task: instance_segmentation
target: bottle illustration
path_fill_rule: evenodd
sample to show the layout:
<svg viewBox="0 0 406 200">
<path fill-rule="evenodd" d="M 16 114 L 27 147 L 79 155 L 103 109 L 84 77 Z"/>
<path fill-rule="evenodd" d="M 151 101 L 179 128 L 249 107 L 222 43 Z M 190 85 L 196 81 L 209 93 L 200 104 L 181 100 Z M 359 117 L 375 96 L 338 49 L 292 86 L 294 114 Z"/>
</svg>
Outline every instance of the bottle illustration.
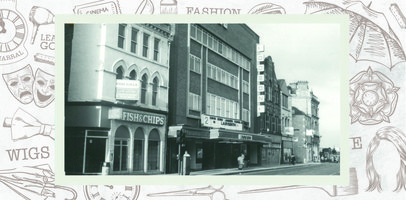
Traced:
<svg viewBox="0 0 406 200">
<path fill-rule="evenodd" d="M 160 5 L 160 14 L 177 14 L 177 1 L 175 0 L 161 0 Z"/>
<path fill-rule="evenodd" d="M 138 7 L 135 13 L 136 14 L 153 14 L 154 12 L 154 6 L 151 0 L 143 0 Z"/>
</svg>

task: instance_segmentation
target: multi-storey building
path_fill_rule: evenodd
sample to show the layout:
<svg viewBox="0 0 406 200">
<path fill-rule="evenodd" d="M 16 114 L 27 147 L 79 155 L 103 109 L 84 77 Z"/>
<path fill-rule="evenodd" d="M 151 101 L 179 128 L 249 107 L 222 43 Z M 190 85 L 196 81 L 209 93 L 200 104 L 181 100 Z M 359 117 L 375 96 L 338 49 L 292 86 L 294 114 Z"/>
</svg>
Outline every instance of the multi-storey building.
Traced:
<svg viewBox="0 0 406 200">
<path fill-rule="evenodd" d="M 276 75 L 275 70 L 275 66 L 271 56 L 267 56 L 261 64 L 264 63 L 264 71 L 260 72 L 260 76 L 262 75 L 264 76 L 262 84 L 264 85 L 265 91 L 260 93 L 264 93 L 265 99 L 264 104 L 265 108 L 264 112 L 260 114 L 258 118 L 260 125 L 260 133 L 271 139 L 271 143 L 263 146 L 263 157 L 264 161 L 267 165 L 271 165 L 280 164 L 281 148 L 282 139 L 281 130 L 281 92 Z"/>
<path fill-rule="evenodd" d="M 260 37 L 245 24 L 177 24 L 174 40 L 171 45 L 169 101 L 169 123 L 167 161 L 167 173 L 177 172 L 177 157 L 179 149 L 176 140 L 181 129 L 185 130 L 185 149 L 191 157 L 191 169 L 196 170 L 237 167 L 237 157 L 242 153 L 246 154 L 245 158 L 250 160 L 251 165 L 261 164 L 262 145 L 271 140 L 257 133 L 254 121 L 256 117 L 257 108 L 256 83 L 257 79 L 256 62 L 256 46 Z"/>
<path fill-rule="evenodd" d="M 169 53 L 173 27 L 168 24 L 77 24 L 66 26 L 66 45 L 65 88 L 67 92 L 65 100 L 65 168 L 66 174 L 96 174 L 101 173 L 102 165 L 110 167 L 108 173 L 113 174 L 137 174 L 164 173 L 165 167 L 166 132 L 168 105 L 169 65 Z"/>
<path fill-rule="evenodd" d="M 286 84 L 286 81 L 283 79 L 279 79 L 278 82 L 280 89 L 281 112 L 281 131 L 282 135 L 281 152 L 281 163 L 289 163 L 293 150 L 293 140 L 294 130 L 292 124 L 292 101 L 290 93 Z"/>
<path fill-rule="evenodd" d="M 319 123 L 318 111 L 319 101 L 317 97 L 312 92 L 307 81 L 299 81 L 294 83 L 290 83 L 289 86 L 291 92 L 292 98 L 292 107 L 293 107 L 302 112 L 294 111 L 292 113 L 293 119 L 293 125 L 295 129 L 295 138 L 296 136 L 296 129 L 304 127 L 307 128 L 300 134 L 305 133 L 304 143 L 305 151 L 306 152 L 303 158 L 303 162 L 315 161 L 319 161 L 319 148 L 320 144 Z M 301 115 L 304 114 L 306 123 L 305 124 L 301 123 L 297 124 L 295 118 L 297 114 Z M 299 137 L 298 147 L 302 146 L 301 142 Z"/>
</svg>

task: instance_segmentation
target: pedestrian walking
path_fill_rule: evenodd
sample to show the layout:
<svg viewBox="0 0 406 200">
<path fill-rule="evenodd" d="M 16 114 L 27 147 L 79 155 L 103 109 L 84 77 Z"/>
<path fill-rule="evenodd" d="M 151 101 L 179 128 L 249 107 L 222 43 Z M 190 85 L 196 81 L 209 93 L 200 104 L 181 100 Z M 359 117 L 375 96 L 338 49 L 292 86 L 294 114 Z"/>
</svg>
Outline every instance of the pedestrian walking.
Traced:
<svg viewBox="0 0 406 200">
<path fill-rule="evenodd" d="M 242 170 L 244 166 L 244 162 L 245 156 L 242 152 L 241 155 L 237 158 L 238 164 L 238 169 L 241 170 Z"/>
<path fill-rule="evenodd" d="M 294 165 L 295 165 L 295 163 L 296 159 L 294 154 L 292 154 L 291 157 L 291 164 Z"/>
</svg>

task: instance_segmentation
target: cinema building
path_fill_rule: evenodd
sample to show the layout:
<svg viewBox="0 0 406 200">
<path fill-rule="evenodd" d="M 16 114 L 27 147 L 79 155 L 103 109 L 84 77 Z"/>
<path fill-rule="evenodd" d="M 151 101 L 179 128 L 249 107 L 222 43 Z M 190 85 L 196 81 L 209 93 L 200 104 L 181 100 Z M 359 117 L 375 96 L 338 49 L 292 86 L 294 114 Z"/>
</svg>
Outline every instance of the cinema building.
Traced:
<svg viewBox="0 0 406 200">
<path fill-rule="evenodd" d="M 65 26 L 65 45 L 65 174 L 101 174 L 103 168 L 103 174 L 159 174 L 165 172 L 165 157 L 168 111 L 169 59 L 169 52 L 172 39 L 173 26 L 166 24 L 77 24 Z"/>
<path fill-rule="evenodd" d="M 256 45 L 259 41 L 259 36 L 244 24 L 176 24 L 174 40 L 171 45 L 169 101 L 169 124 L 167 150 L 167 173 L 175 173 L 177 169 L 177 155 L 179 150 L 176 141 L 181 129 L 186 130 L 185 141 L 185 149 L 191 157 L 191 170 L 202 170 L 218 168 L 232 168 L 237 167 L 237 157 L 242 153 L 246 154 L 246 159 L 250 161 L 250 165 L 261 165 L 262 161 L 261 153 L 263 145 L 268 144 L 269 139 L 259 134 L 254 121 L 257 109 L 256 84 L 257 79 L 256 62 Z"/>
</svg>

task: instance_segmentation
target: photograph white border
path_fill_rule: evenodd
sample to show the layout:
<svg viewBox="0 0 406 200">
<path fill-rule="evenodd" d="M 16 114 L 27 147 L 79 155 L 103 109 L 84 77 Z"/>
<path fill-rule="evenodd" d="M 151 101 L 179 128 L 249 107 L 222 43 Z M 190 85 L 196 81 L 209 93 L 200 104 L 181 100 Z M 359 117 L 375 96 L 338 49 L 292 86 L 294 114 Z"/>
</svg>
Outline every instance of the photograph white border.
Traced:
<svg viewBox="0 0 406 200">
<path fill-rule="evenodd" d="M 55 180 L 57 185 L 101 185 L 103 184 L 116 185 L 205 185 L 209 184 L 216 185 L 288 185 L 292 184 L 309 185 L 349 185 L 349 128 L 350 124 L 349 115 L 349 41 L 349 19 L 347 15 L 221 15 L 149 15 L 56 15 L 55 20 L 56 32 L 56 115 Z M 65 175 L 64 168 L 64 127 L 64 38 L 65 40 L 64 25 L 67 23 L 258 23 L 279 24 L 284 23 L 295 24 L 300 23 L 339 24 L 341 32 L 340 37 L 341 50 L 340 53 L 341 68 L 340 81 L 340 104 L 341 108 L 340 119 L 340 175 L 265 175 L 246 176 L 230 175 L 185 176 L 171 175 L 110 175 L 106 176 L 84 175 Z"/>
</svg>

